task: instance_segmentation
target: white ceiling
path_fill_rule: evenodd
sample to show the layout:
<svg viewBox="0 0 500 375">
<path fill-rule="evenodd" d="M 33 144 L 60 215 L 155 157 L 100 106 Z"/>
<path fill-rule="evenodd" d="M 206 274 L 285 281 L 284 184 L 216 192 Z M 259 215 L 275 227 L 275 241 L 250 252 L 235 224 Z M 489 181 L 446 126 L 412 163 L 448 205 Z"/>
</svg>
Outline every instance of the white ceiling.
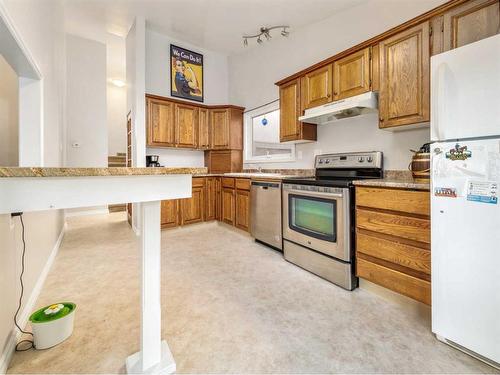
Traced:
<svg viewBox="0 0 500 375">
<path fill-rule="evenodd" d="M 261 26 L 287 25 L 291 27 L 291 32 L 306 25 L 320 21 L 331 16 L 335 13 L 371 0 L 65 0 L 66 31 L 85 37 L 106 42 L 105 33 L 125 36 L 132 23 L 135 16 L 143 16 L 147 20 L 149 28 L 172 37 L 203 48 L 228 54 L 243 52 L 242 35 L 256 33 Z M 272 34 L 279 38 L 279 29 Z M 255 43 L 250 43 L 250 47 Z"/>
</svg>

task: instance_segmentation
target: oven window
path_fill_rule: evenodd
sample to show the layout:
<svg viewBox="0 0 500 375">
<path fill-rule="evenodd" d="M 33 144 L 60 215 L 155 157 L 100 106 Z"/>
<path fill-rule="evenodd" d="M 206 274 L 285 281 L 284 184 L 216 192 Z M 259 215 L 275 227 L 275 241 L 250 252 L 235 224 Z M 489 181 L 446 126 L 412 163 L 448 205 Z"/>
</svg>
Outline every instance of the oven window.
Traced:
<svg viewBox="0 0 500 375">
<path fill-rule="evenodd" d="M 289 194 L 289 227 L 293 230 L 310 236 L 316 238 L 332 242 L 336 242 L 337 233 L 336 232 L 336 200 L 311 197 Z"/>
</svg>

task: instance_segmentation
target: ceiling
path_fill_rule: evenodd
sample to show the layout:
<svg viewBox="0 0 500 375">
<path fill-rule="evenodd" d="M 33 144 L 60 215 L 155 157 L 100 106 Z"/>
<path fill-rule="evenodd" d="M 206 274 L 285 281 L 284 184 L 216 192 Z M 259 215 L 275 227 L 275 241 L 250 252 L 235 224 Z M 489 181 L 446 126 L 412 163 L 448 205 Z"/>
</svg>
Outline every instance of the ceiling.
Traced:
<svg viewBox="0 0 500 375">
<path fill-rule="evenodd" d="M 124 37 L 132 23 L 135 16 L 143 16 L 151 29 L 199 47 L 227 54 L 236 54 L 244 50 L 241 37 L 246 34 L 255 34 L 261 26 L 289 25 L 292 32 L 306 25 L 320 21 L 331 16 L 337 12 L 365 3 L 370 0 L 65 0 L 66 30 L 70 33 L 105 42 L 105 33 L 110 33 Z M 279 36 L 278 29 L 272 35 Z M 253 43 L 247 48 L 252 48 Z"/>
</svg>

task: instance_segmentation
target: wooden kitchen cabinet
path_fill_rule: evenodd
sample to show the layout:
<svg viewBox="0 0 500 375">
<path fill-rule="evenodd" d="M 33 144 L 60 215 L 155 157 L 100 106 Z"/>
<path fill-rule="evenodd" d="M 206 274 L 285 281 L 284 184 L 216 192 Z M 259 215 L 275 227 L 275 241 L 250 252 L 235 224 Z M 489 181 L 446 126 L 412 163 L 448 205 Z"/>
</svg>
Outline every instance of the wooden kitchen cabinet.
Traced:
<svg viewBox="0 0 500 375">
<path fill-rule="evenodd" d="M 431 260 L 430 237 L 430 193 L 426 191 L 371 187 L 356 187 L 356 272 L 357 276 L 427 304 L 431 304 Z"/>
<path fill-rule="evenodd" d="M 212 149 L 229 149 L 229 113 L 228 109 L 222 109 L 214 109 L 210 110 L 211 144 Z"/>
<path fill-rule="evenodd" d="M 205 165 L 208 169 L 209 173 L 220 173 L 237 172 L 241 172 L 243 167 L 242 150 L 223 150 L 221 151 L 205 151 Z"/>
<path fill-rule="evenodd" d="M 332 68 L 332 64 L 327 65 L 319 68 L 305 74 L 300 81 L 300 88 L 302 103 L 302 108 L 305 109 L 311 108 L 328 103 L 328 102 L 332 101 L 333 79 Z"/>
<path fill-rule="evenodd" d="M 357 95 L 367 92 L 371 90 L 371 47 L 368 47 L 347 56 L 334 62 L 333 65 L 333 88 L 333 99 L 338 100 Z"/>
<path fill-rule="evenodd" d="M 429 122 L 430 112 L 430 78 L 429 67 L 430 63 L 429 30 L 429 22 L 425 22 L 383 40 L 379 44 L 379 67 L 380 73 L 379 108 L 379 128 L 389 128 L 425 122 Z"/>
<path fill-rule="evenodd" d="M 174 103 L 166 101 L 151 98 L 147 98 L 146 102 L 147 110 L 147 145 L 155 147 L 171 147 L 175 146 L 176 139 L 175 136 L 175 128 L 174 117 L 175 113 L 174 108 Z"/>
<path fill-rule="evenodd" d="M 205 213 L 205 178 L 193 178 L 192 183 L 192 194 L 191 198 L 181 199 L 180 202 L 180 213 L 181 221 L 182 225 L 190 224 L 204 221 Z"/>
<path fill-rule="evenodd" d="M 231 225 L 235 225 L 235 190 L 232 188 L 223 187 L 221 194 L 221 221 Z"/>
<path fill-rule="evenodd" d="M 465 3 L 450 10 L 443 15 L 443 24 L 442 29 L 443 35 L 442 39 L 444 52 L 495 35 L 500 32 L 500 2 L 497 0 L 472 0 Z"/>
<path fill-rule="evenodd" d="M 235 220 L 234 225 L 237 227 L 246 231 L 249 231 L 250 227 L 250 179 L 235 179 Z"/>
<path fill-rule="evenodd" d="M 183 148 L 197 148 L 198 122 L 198 108 L 193 106 L 177 103 L 175 106 L 175 132 L 176 146 Z"/>
<path fill-rule="evenodd" d="M 168 228 L 177 227 L 179 224 L 179 214 L 178 210 L 179 204 L 179 200 L 163 200 L 161 203 L 161 229 Z"/>
<path fill-rule="evenodd" d="M 282 85 L 279 90 L 280 94 L 280 142 L 287 142 L 316 141 L 317 137 L 316 124 L 309 124 L 300 122 L 298 119 L 302 114 L 300 88 L 300 79 L 296 79 Z"/>
<path fill-rule="evenodd" d="M 210 149 L 210 138 L 209 115 L 209 110 L 205 108 L 200 108 L 198 112 L 198 149 Z"/>
<path fill-rule="evenodd" d="M 216 220 L 217 216 L 217 177 L 207 177 L 206 180 L 205 209 L 205 221 Z"/>
<path fill-rule="evenodd" d="M 210 106 L 189 103 L 179 100 L 146 94 L 146 109 L 147 145 L 151 147 L 172 147 L 207 150 L 243 150 L 243 114 L 244 108 L 230 105 L 218 106 Z"/>
<path fill-rule="evenodd" d="M 216 107 L 209 110 L 210 122 L 209 120 L 211 138 L 210 149 L 217 150 L 243 150 L 243 109 L 239 107 L 227 106 L 222 107 Z"/>
</svg>

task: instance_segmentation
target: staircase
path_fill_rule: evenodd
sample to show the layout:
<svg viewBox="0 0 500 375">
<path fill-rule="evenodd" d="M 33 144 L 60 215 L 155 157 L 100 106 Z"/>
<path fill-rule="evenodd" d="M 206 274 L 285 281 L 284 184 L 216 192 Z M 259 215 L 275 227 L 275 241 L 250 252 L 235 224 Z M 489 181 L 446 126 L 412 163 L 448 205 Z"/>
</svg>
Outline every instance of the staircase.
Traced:
<svg viewBox="0 0 500 375">
<path fill-rule="evenodd" d="M 108 167 L 126 167 L 126 154 L 124 153 L 117 153 L 116 155 L 112 156 L 108 156 Z M 124 203 L 120 204 L 108 205 L 108 209 L 110 213 L 117 212 L 126 211 L 126 204 Z"/>
</svg>

